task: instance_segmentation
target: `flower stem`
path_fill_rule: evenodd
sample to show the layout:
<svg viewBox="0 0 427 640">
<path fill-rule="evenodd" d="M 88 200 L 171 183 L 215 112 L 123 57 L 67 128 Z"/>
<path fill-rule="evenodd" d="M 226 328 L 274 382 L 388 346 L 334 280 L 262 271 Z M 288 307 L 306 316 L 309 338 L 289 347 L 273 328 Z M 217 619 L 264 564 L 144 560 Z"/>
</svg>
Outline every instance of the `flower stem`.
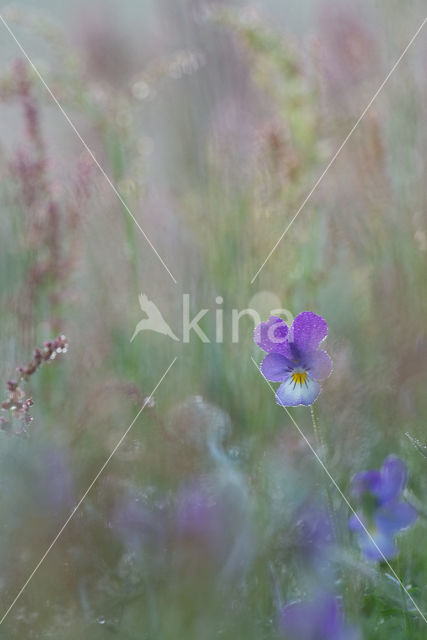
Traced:
<svg viewBox="0 0 427 640">
<path fill-rule="evenodd" d="M 313 428 L 317 443 L 318 454 L 322 461 L 326 467 L 327 455 L 327 450 L 319 424 L 314 407 L 311 404 L 310 411 L 312 420 Z M 327 481 L 325 486 L 327 498 L 329 519 L 330 519 L 333 537 L 335 542 L 338 543 L 338 530 L 335 511 L 328 481 Z M 354 589 L 351 578 L 347 574 L 345 570 L 341 569 L 341 574 L 344 581 L 347 594 L 347 601 L 349 606 L 355 614 L 354 605 L 356 599 L 354 596 Z"/>
<path fill-rule="evenodd" d="M 310 410 L 313 426 L 314 432 L 317 440 L 317 444 L 319 452 L 323 450 L 324 450 L 324 444 L 322 435 L 319 426 L 317 419 L 317 418 L 313 405 L 310 406 Z"/>
<path fill-rule="evenodd" d="M 323 460 L 324 457 L 326 457 L 326 450 L 323 438 L 314 407 L 311 404 L 310 410 L 313 426 L 314 431 L 317 442 L 318 456 Z M 326 491 L 328 504 L 329 516 L 331 521 L 334 537 L 337 541 L 337 535 L 335 517 L 334 513 L 332 497 L 331 497 L 329 484 L 327 481 L 326 486 Z"/>
<path fill-rule="evenodd" d="M 406 636 L 409 637 L 409 618 L 406 594 L 402 584 L 400 584 L 400 589 L 404 619 L 405 623 Z M 401 575 L 400 563 L 398 559 L 398 565 L 397 570 L 398 568 L 399 575 Z"/>
</svg>

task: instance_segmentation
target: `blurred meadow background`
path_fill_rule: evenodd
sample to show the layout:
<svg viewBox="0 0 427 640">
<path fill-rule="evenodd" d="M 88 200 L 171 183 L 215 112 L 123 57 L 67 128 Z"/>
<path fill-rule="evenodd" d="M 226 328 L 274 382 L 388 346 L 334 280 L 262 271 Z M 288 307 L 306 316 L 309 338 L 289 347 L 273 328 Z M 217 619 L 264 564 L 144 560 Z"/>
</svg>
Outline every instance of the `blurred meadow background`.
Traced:
<svg viewBox="0 0 427 640">
<path fill-rule="evenodd" d="M 0 23 L 0 187 L 1 209 L 0 262 L 2 419 L 0 434 L 0 618 L 4 614 L 144 402 L 147 406 L 0 627 L 0 638 L 185 640 L 289 638 L 277 622 L 281 605 L 328 591 L 339 597 L 346 623 L 364 639 L 426 639 L 426 624 L 386 566 L 366 562 L 347 526 L 349 510 L 253 364 L 263 355 L 253 342 L 253 320 L 241 317 L 239 343 L 231 342 L 231 311 L 248 308 L 252 299 L 277 301 L 294 316 L 306 309 L 322 315 L 330 326 L 326 345 L 335 365 L 316 404 L 328 469 L 348 497 L 353 474 L 378 467 L 391 452 L 401 457 L 409 469 L 408 495 L 420 512 L 415 526 L 398 538 L 399 554 L 390 563 L 422 611 L 427 611 L 426 503 L 427 499 L 426 288 L 427 266 L 427 32 L 422 31 L 319 186 L 252 284 L 251 280 L 331 158 L 425 17 L 425 2 L 323 0 L 243 2 L 188 0 L 82 2 L 41 0 L 12 6 L 0 1 L 2 15 L 176 279 L 171 278 L 6 29 Z M 130 338 L 143 315 L 137 298 L 141 292 L 156 304 L 176 335 L 182 339 L 183 293 L 190 295 L 191 315 L 209 308 L 200 325 L 211 340 L 204 344 L 194 333 L 188 344 L 151 331 Z M 317 446 L 307 406 L 290 411 L 313 446 Z M 318 541 L 321 513 L 333 520 L 334 544 Z M 350 639 L 355 635 L 317 632 L 297 640 Z M 215 343 L 215 309 L 223 309 L 224 341 Z M 151 400 L 147 400 L 173 358 L 178 358 Z M 55 360 L 34 367 L 44 348 Z M 64 333 L 68 344 L 42 346 Z M 17 381 L 19 366 L 27 367 L 27 380 Z"/>
</svg>

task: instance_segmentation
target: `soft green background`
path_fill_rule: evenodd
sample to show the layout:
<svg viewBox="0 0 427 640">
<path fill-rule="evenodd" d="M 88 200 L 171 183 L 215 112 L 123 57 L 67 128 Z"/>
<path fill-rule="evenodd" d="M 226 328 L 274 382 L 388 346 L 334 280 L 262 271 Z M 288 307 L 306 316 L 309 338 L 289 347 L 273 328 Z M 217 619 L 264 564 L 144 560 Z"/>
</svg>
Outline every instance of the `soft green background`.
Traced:
<svg viewBox="0 0 427 640">
<path fill-rule="evenodd" d="M 198 21 L 197 2 L 22 3 L 24 23 L 33 11 L 44 17 L 42 23 L 10 24 L 179 282 L 175 286 L 96 168 L 90 173 L 90 197 L 81 205 L 75 261 L 65 275 L 57 273 L 36 288 L 29 281 L 31 266 L 44 258 L 47 248 L 29 239 L 36 212 L 23 206 L 17 174 L 9 166 L 17 151 L 29 146 L 18 99 L 3 100 L 0 124 L 2 187 L 0 258 L 1 333 L 0 370 L 4 383 L 58 327 L 70 339 L 69 353 L 41 369 L 25 387 L 36 401 L 28 437 L 0 434 L 0 603 L 5 612 L 68 515 L 68 507 L 52 508 L 48 488 L 62 483 L 45 464 L 47 451 L 63 452 L 76 500 L 81 496 L 175 355 L 178 359 L 156 394 L 156 408 L 147 408 L 1 627 L 0 638 L 196 638 L 275 638 L 275 599 L 270 566 L 274 566 L 283 600 L 305 596 L 314 586 L 336 585 L 348 617 L 362 628 L 363 638 L 425 638 L 425 626 L 386 571 L 364 564 L 346 529 L 347 510 L 331 486 L 341 545 L 326 577 L 301 569 L 291 546 L 297 508 L 309 494 L 322 501 L 327 480 L 250 360 L 262 356 L 253 346 L 251 320 L 242 319 L 239 345 L 230 341 L 230 309 L 245 309 L 256 292 L 273 292 L 294 315 L 308 309 L 325 316 L 329 326 L 328 348 L 335 370 L 325 385 L 316 407 L 328 450 L 328 468 L 347 494 L 352 473 L 379 465 L 388 453 L 400 454 L 409 467 L 411 492 L 426 504 L 426 276 L 427 272 L 425 70 L 427 35 L 423 32 L 252 286 L 250 280 L 425 16 L 423 2 L 264 2 L 261 10 L 232 11 Z M 200 474 L 238 496 L 227 526 L 246 569 L 236 577 L 223 577 L 228 554 L 219 561 L 182 545 L 171 533 L 166 545 L 128 555 L 111 517 L 130 493 L 151 509 L 168 511 L 179 486 Z M 86 158 L 79 140 L 34 77 L 33 93 L 39 105 L 53 191 L 64 220 L 75 199 L 73 178 L 77 161 Z M 145 333 L 128 342 L 141 315 L 137 297 L 141 290 L 157 303 L 176 333 L 181 335 L 182 293 L 191 293 L 192 310 L 212 309 L 201 325 L 213 337 L 215 296 L 224 297 L 225 344 L 176 343 L 164 336 Z M 424 515 L 399 541 L 400 555 L 392 565 L 423 610 L 427 609 Z M 1 25 L 2 88 L 13 82 L 12 62 L 20 54 Z M 292 412 L 307 437 L 313 438 L 309 410 L 301 407 Z M 175 77 L 183 52 L 202 62 L 196 69 Z M 47 19 L 61 33 L 52 47 L 39 32 Z M 150 84 L 149 99 L 136 100 L 134 86 L 142 79 Z M 59 248 L 66 256 L 71 238 L 63 229 Z M 31 293 L 31 320 L 22 314 Z M 61 301 L 52 307 L 51 295 L 58 290 Z"/>
</svg>

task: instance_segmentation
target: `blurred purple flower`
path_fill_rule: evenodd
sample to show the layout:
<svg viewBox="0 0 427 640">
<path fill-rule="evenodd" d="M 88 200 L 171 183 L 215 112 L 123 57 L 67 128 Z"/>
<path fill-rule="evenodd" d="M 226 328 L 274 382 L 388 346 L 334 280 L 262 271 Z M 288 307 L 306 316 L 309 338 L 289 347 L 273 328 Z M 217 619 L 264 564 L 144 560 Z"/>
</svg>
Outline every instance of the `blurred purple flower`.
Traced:
<svg viewBox="0 0 427 640">
<path fill-rule="evenodd" d="M 187 536 L 214 540 L 220 534 L 222 529 L 221 522 L 222 519 L 221 508 L 217 501 L 216 497 L 200 484 L 194 484 L 184 488 L 178 493 L 177 500 L 176 525 L 178 533 L 182 536 Z"/>
<path fill-rule="evenodd" d="M 373 470 L 363 471 L 355 475 L 352 481 L 352 493 L 358 501 L 361 508 L 357 515 L 352 515 L 349 521 L 350 530 L 357 532 L 360 547 L 366 558 L 373 562 L 394 557 L 398 553 L 394 541 L 395 534 L 413 524 L 417 517 L 417 511 L 409 504 L 400 499 L 407 483 L 407 467 L 399 457 L 390 454 L 385 460 L 380 470 Z M 367 534 L 361 523 L 362 521 L 371 536 Z"/>
<path fill-rule="evenodd" d="M 164 514 L 147 504 L 143 502 L 137 497 L 133 495 L 129 495 L 124 497 L 114 512 L 112 518 L 112 527 L 125 546 L 130 551 L 139 551 L 141 547 L 153 545 L 160 546 L 161 542 L 165 540 L 167 533 L 167 529 Z"/>
<path fill-rule="evenodd" d="M 286 605 L 280 610 L 278 624 L 280 632 L 289 640 L 355 640 L 358 636 L 356 631 L 345 624 L 344 618 L 338 598 L 325 594 L 308 601 L 295 601 Z"/>
<path fill-rule="evenodd" d="M 72 507 L 75 500 L 75 494 L 73 478 L 70 468 L 68 457 L 63 449 L 57 448 L 52 448 L 45 452 L 42 458 L 42 465 L 40 470 L 39 483 L 39 489 L 44 498 L 45 502 L 52 511 L 53 515 L 67 511 Z"/>
<path fill-rule="evenodd" d="M 302 508 L 297 515 L 296 520 L 297 546 L 302 556 L 307 560 L 316 562 L 324 558 L 333 540 L 333 531 L 327 509 L 321 506 L 310 503 Z"/>
<path fill-rule="evenodd" d="M 276 401 L 283 406 L 311 405 L 319 395 L 321 388 L 319 382 L 327 378 L 332 370 L 332 362 L 328 354 L 324 351 L 319 349 L 319 344 L 327 335 L 328 329 L 326 321 L 321 317 L 311 312 L 302 312 L 295 319 L 290 329 L 281 318 L 272 315 L 267 322 L 262 322 L 255 328 L 254 337 L 255 343 L 268 353 L 261 365 L 261 372 L 267 380 L 282 383 L 276 394 Z"/>
<path fill-rule="evenodd" d="M 246 500 L 239 487 L 232 483 L 226 482 L 220 482 L 215 478 L 207 478 L 199 477 L 184 485 L 178 492 L 176 499 L 175 522 L 175 531 L 181 543 L 188 544 L 191 551 L 191 555 L 208 562 L 214 560 L 216 567 L 222 566 L 223 575 L 232 576 L 245 570 L 251 558 L 252 552 L 252 528 Z"/>
</svg>

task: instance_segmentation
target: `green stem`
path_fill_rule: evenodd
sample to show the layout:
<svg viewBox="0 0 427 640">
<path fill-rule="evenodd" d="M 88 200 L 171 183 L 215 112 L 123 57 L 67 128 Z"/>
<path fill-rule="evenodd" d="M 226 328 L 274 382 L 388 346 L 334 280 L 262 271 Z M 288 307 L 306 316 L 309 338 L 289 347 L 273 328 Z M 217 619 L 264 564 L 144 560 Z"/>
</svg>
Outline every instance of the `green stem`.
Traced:
<svg viewBox="0 0 427 640">
<path fill-rule="evenodd" d="M 401 583 L 400 585 L 400 589 L 401 595 L 402 605 L 404 616 L 406 633 L 406 637 L 410 637 L 409 634 L 409 617 L 407 604 L 406 593 Z M 398 559 L 398 565 L 397 570 L 398 568 L 399 575 L 401 575 L 400 564 Z"/>
<path fill-rule="evenodd" d="M 318 450 L 324 450 L 324 443 L 322 435 L 319 426 L 316 415 L 313 405 L 310 406 L 310 410 L 313 426 L 314 432 L 316 437 Z"/>
<path fill-rule="evenodd" d="M 317 447 L 319 456 L 326 466 L 327 458 L 327 450 L 319 424 L 314 407 L 311 404 L 310 409 L 314 432 L 317 442 Z M 326 485 L 326 490 L 329 518 L 331 523 L 332 531 L 335 542 L 338 542 L 338 530 L 329 483 L 327 480 Z M 348 604 L 353 609 L 353 613 L 355 613 L 354 608 L 355 599 L 354 594 L 354 590 L 351 579 L 346 573 L 345 571 L 341 571 L 346 587 Z"/>
<path fill-rule="evenodd" d="M 326 449 L 321 431 L 313 405 L 311 405 L 310 410 L 315 436 L 316 436 L 318 453 L 319 457 L 323 460 L 324 457 L 326 457 Z M 335 517 L 332 498 L 330 491 L 329 483 L 326 481 L 326 490 L 328 505 L 329 516 L 331 521 L 334 537 L 337 542 L 337 533 Z"/>
</svg>

